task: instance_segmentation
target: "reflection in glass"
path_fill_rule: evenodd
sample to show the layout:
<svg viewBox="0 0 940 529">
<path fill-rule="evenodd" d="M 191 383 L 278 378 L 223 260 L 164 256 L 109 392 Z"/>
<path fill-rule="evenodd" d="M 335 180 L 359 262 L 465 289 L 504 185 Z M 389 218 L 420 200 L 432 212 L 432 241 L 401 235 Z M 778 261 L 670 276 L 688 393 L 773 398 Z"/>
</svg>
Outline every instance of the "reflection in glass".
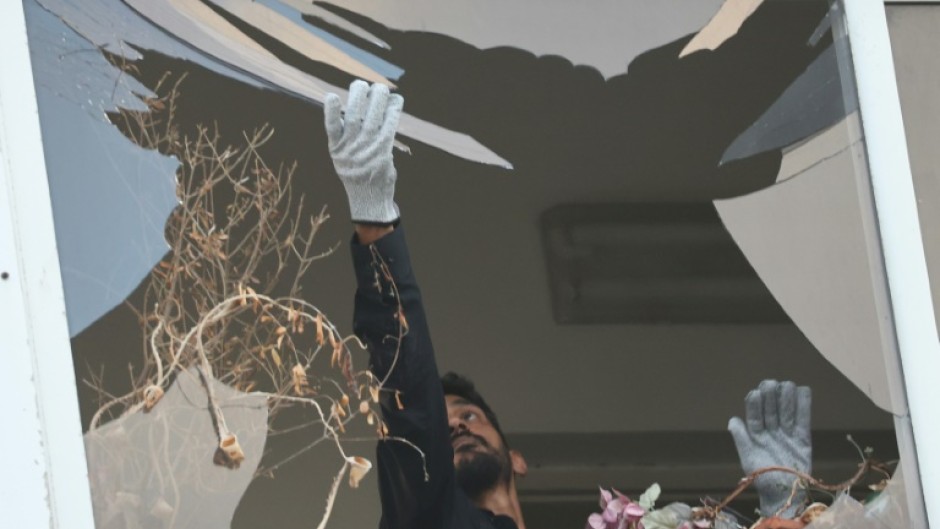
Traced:
<svg viewBox="0 0 940 529">
<path fill-rule="evenodd" d="M 268 406 L 266 397 L 247 395 L 215 380 L 210 381 L 229 427 L 239 433 L 238 440 L 246 457 L 237 470 L 213 464 L 216 434 L 207 406 L 206 393 L 196 369 L 180 373 L 169 390 L 149 412 L 126 415 L 86 434 L 85 440 L 97 528 L 189 528 L 228 527 L 241 497 L 248 486 L 263 455 L 268 426 Z"/>
</svg>

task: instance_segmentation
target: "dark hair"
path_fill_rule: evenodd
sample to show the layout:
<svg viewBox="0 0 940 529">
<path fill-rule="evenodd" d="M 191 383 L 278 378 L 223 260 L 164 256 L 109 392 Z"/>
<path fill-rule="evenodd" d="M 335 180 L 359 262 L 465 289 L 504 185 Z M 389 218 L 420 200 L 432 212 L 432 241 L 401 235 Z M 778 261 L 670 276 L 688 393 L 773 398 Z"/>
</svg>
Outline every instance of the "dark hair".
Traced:
<svg viewBox="0 0 940 529">
<path fill-rule="evenodd" d="M 475 405 L 481 409 L 485 415 L 487 419 L 493 426 L 499 434 L 506 446 L 506 440 L 495 414 L 483 398 L 481 394 L 476 390 L 473 382 L 468 378 L 453 372 L 449 372 L 441 377 L 441 381 L 444 395 L 452 395 L 460 397 Z"/>
</svg>

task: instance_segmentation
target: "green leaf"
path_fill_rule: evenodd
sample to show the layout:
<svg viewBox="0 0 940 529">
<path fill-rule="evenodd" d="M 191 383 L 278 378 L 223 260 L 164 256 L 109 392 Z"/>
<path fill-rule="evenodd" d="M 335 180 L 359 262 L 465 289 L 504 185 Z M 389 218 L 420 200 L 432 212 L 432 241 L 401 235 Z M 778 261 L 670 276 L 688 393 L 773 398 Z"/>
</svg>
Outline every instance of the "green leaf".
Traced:
<svg viewBox="0 0 940 529">
<path fill-rule="evenodd" d="M 661 488 L 658 483 L 654 483 L 640 496 L 638 503 L 642 508 L 648 511 L 652 510 L 656 500 L 657 500 L 661 493 Z"/>
<path fill-rule="evenodd" d="M 681 522 L 676 514 L 672 512 L 664 510 L 650 512 L 643 517 L 641 521 L 645 529 L 675 529 Z"/>
</svg>

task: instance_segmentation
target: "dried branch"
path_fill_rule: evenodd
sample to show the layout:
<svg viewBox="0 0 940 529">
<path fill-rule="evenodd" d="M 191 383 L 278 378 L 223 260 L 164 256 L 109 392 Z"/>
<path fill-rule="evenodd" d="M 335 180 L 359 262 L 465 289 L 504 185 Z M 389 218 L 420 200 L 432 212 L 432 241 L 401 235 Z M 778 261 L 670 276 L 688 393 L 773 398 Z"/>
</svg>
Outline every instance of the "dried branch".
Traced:
<svg viewBox="0 0 940 529">
<path fill-rule="evenodd" d="M 797 477 L 808 486 L 818 489 L 831 492 L 838 492 L 847 490 L 856 484 L 863 478 L 872 471 L 880 473 L 886 476 L 891 476 L 885 464 L 867 455 L 860 464 L 857 472 L 850 478 L 840 483 L 830 485 L 806 473 L 786 467 L 778 466 L 765 467 L 752 472 L 742 479 L 733 491 L 715 506 L 706 506 L 702 508 L 706 518 L 714 520 L 725 507 L 745 490 L 752 485 L 759 476 L 771 472 L 783 472 L 791 474 Z"/>
<path fill-rule="evenodd" d="M 91 420 L 91 430 L 110 419 L 154 408 L 170 385 L 183 372 L 194 368 L 204 389 L 218 443 L 214 462 L 235 469 L 244 457 L 235 432 L 231 431 L 214 391 L 213 378 L 249 395 L 266 397 L 271 418 L 286 405 L 314 409 L 317 418 L 298 427 L 322 426 L 322 432 L 308 448 L 330 439 L 345 463 L 333 483 L 320 528 L 327 524 L 342 475 L 352 459 L 343 447 L 343 435 L 349 422 L 363 418 L 376 428 L 377 437 L 407 444 L 425 457 L 418 447 L 404 439 L 387 436 L 387 428 L 367 402 L 377 400 L 387 380 L 378 380 L 367 370 L 355 370 L 349 344 L 363 346 L 354 335 L 344 336 L 323 310 L 303 298 L 303 285 L 312 263 L 332 253 L 336 246 L 315 250 L 315 237 L 329 217 L 324 207 L 318 214 L 305 216 L 304 197 L 295 195 L 291 184 L 296 164 L 271 166 L 261 154 L 275 132 L 268 126 L 244 135 L 240 146 L 223 146 L 219 130 L 199 125 L 191 135 L 182 135 L 174 120 L 180 77 L 164 96 L 147 99 L 148 112 L 123 111 L 111 116 L 134 143 L 178 159 L 176 195 L 179 203 L 168 220 L 164 235 L 171 250 L 152 271 L 141 305 L 134 307 L 144 331 L 142 366 L 131 373 L 133 391 L 119 397 L 105 393 L 100 378 L 90 381 L 104 400 Z M 374 253 L 375 261 L 398 300 L 397 289 L 385 263 Z M 399 306 L 399 345 L 408 325 Z M 323 349 L 332 351 L 330 368 L 324 359 L 314 365 Z M 166 76 L 154 91 L 160 93 Z M 296 453 L 269 470 L 294 458 Z"/>
</svg>

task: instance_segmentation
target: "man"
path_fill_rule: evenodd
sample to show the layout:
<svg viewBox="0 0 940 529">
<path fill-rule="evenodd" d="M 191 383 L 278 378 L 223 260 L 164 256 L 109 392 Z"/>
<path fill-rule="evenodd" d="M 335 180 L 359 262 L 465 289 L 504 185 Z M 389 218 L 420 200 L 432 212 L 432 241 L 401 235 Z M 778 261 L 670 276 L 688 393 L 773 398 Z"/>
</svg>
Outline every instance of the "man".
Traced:
<svg viewBox="0 0 940 529">
<path fill-rule="evenodd" d="M 344 116 L 339 96 L 329 93 L 324 102 L 325 125 L 334 166 L 346 190 L 355 231 L 351 247 L 358 286 L 355 300 L 354 331 L 367 346 L 373 374 L 385 384 L 381 399 L 382 416 L 389 429 L 389 439 L 378 444 L 377 468 L 383 512 L 380 527 L 387 529 L 525 529 L 514 478 L 526 474 L 526 464 L 520 453 L 509 449 L 494 413 L 468 380 L 452 374 L 439 379 L 423 305 L 411 265 L 399 213 L 393 197 L 397 175 L 392 158 L 394 138 L 403 105 L 403 97 L 391 94 L 386 86 L 356 81 L 351 86 Z M 781 461 L 776 454 L 788 454 L 786 464 L 800 464 L 809 457 L 809 389 L 767 381 L 747 398 L 747 423 L 732 422 L 731 428 L 745 467 Z M 790 487 L 768 474 L 759 488 L 763 509 L 773 513 L 785 507 Z"/>
<path fill-rule="evenodd" d="M 391 158 L 395 134 L 404 101 L 400 95 L 390 95 L 387 86 L 356 81 L 351 85 L 344 117 L 338 96 L 329 94 L 324 103 L 325 122 L 333 164 L 345 187 L 356 232 L 351 246 L 358 286 L 352 329 L 368 347 L 373 375 L 385 382 L 381 400 L 382 414 L 391 438 L 407 439 L 408 443 L 389 441 L 379 443 L 377 467 L 382 508 L 381 527 L 389 529 L 453 529 L 464 528 L 525 529 L 513 474 L 525 474 L 525 462 L 519 454 L 509 450 L 493 413 L 468 381 L 456 376 L 445 377 L 449 389 L 446 399 L 438 373 L 421 297 L 414 277 L 394 195 L 396 172 Z"/>
<path fill-rule="evenodd" d="M 494 413 L 468 379 L 449 372 L 441 379 L 448 413 L 448 421 L 454 455 L 453 463 L 459 488 L 478 507 L 495 514 L 511 518 L 520 529 L 525 527 L 522 516 L 515 481 L 516 476 L 524 476 L 527 471 L 526 463 L 520 452 L 510 449 Z"/>
</svg>

